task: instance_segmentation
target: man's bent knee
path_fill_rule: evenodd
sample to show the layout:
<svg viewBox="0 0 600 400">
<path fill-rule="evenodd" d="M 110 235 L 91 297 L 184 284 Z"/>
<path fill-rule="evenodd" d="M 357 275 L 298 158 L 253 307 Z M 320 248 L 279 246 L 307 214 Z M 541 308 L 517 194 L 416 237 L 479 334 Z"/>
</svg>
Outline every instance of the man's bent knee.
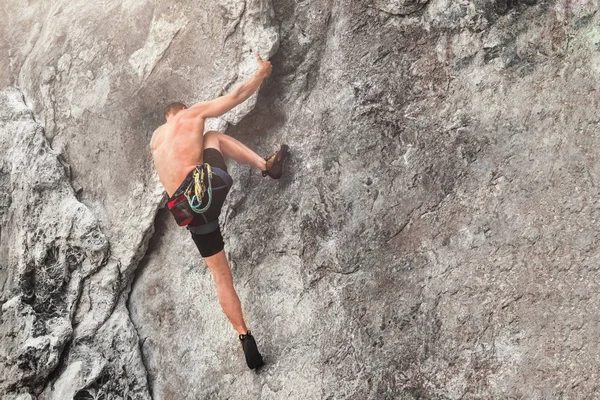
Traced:
<svg viewBox="0 0 600 400">
<path fill-rule="evenodd" d="M 217 131 L 209 131 L 204 134 L 204 144 L 203 142 L 204 149 L 210 148 L 214 148 L 220 151 L 220 136 L 224 134 Z"/>
</svg>

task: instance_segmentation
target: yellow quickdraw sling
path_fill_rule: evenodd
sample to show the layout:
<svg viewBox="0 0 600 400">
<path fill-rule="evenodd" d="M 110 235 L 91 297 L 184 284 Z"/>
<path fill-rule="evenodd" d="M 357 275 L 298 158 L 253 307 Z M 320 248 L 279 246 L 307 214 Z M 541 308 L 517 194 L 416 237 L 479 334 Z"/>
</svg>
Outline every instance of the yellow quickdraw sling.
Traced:
<svg viewBox="0 0 600 400">
<path fill-rule="evenodd" d="M 184 193 L 186 198 L 187 199 L 192 210 L 197 213 L 205 213 L 209 208 L 212 201 L 212 178 L 213 174 L 212 167 L 207 163 L 205 163 L 194 170 L 193 177 L 194 178 Z M 202 208 L 203 201 L 206 194 L 208 197 L 206 205 Z M 207 184 L 205 184 L 205 175 L 206 179 Z"/>
</svg>

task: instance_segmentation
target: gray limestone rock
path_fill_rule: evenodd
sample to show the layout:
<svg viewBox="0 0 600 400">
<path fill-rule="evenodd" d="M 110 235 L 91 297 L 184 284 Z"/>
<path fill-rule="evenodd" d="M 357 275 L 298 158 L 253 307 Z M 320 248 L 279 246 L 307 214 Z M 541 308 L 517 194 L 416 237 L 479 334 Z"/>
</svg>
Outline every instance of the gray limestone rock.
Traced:
<svg viewBox="0 0 600 400">
<path fill-rule="evenodd" d="M 49 376 L 57 367 L 66 345 L 71 341 L 73 333 L 72 318 L 81 294 L 83 281 L 107 263 L 108 255 L 108 242 L 92 212 L 77 200 L 57 155 L 49 146 L 42 129 L 24 103 L 22 94 L 15 90 L 8 89 L 0 92 L 0 145 L 2 178 L 2 190 L 4 197 L 2 212 L 2 241 L 0 247 L 3 261 L 0 269 L 2 306 L 0 330 L 0 354 L 2 377 L 0 392 L 6 394 L 25 391 L 39 394 Z"/>
<path fill-rule="evenodd" d="M 385 13 L 396 16 L 405 16 L 416 12 L 424 8 L 430 0 L 375 0 L 374 5 L 375 8 Z"/>
<path fill-rule="evenodd" d="M 600 392 L 596 374 L 599 294 L 598 205 L 600 171 L 597 115 L 600 67 L 600 15 L 595 1 L 463 0 L 388 1 L 372 0 L 157 2 L 25 2 L 7 0 L 0 21 L 0 87 L 17 86 L 0 92 L 0 397 L 11 399 L 231 399 L 368 399 L 595 398 Z M 220 309 L 211 278 L 186 230 L 178 228 L 163 206 L 165 198 L 153 172 L 148 145 L 153 129 L 162 122 L 162 107 L 171 101 L 196 102 L 226 93 L 252 73 L 256 51 L 273 62 L 273 72 L 256 98 L 209 126 L 224 130 L 266 157 L 284 141 L 293 151 L 285 176 L 275 182 L 242 165 L 228 164 L 235 182 L 221 217 L 227 253 L 246 316 L 267 364 L 258 374 L 247 370 L 237 337 Z"/>
</svg>

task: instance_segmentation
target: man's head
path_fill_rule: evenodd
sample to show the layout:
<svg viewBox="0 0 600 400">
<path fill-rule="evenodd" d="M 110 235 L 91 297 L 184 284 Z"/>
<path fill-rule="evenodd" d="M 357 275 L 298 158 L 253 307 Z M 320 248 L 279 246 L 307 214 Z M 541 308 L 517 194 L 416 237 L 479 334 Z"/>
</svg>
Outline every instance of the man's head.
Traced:
<svg viewBox="0 0 600 400">
<path fill-rule="evenodd" d="M 176 102 L 168 105 L 165 109 L 165 118 L 168 120 L 172 117 L 176 115 L 178 112 L 188 108 L 182 103 Z"/>
</svg>

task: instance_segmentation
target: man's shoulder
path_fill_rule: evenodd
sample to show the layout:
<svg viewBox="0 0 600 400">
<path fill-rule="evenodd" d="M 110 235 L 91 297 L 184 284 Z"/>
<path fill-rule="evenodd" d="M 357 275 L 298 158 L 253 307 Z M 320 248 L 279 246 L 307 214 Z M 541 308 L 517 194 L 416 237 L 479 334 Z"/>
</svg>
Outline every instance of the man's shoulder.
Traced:
<svg viewBox="0 0 600 400">
<path fill-rule="evenodd" d="M 163 131 L 166 124 L 163 124 L 155 129 L 152 135 L 150 144 L 153 149 L 155 148 L 157 138 L 160 136 Z"/>
<path fill-rule="evenodd" d="M 165 127 L 166 123 L 163 123 L 163 124 L 159 126 L 155 129 L 153 134 L 155 134 L 161 131 Z"/>
</svg>

